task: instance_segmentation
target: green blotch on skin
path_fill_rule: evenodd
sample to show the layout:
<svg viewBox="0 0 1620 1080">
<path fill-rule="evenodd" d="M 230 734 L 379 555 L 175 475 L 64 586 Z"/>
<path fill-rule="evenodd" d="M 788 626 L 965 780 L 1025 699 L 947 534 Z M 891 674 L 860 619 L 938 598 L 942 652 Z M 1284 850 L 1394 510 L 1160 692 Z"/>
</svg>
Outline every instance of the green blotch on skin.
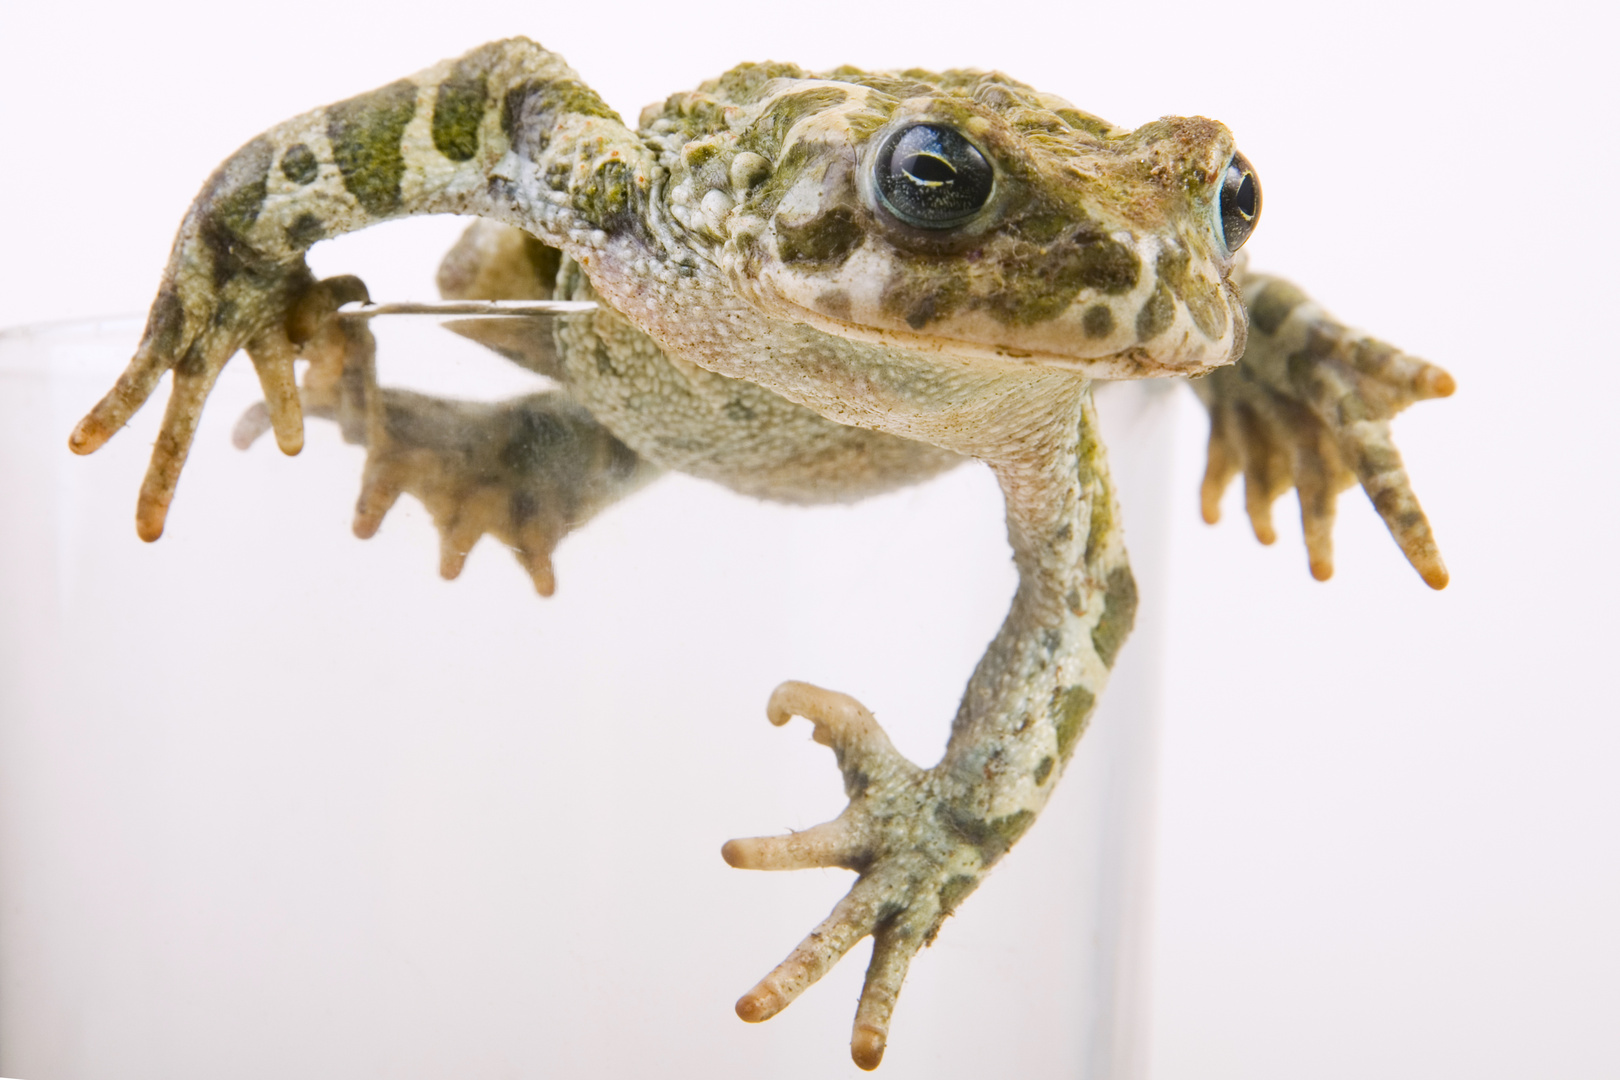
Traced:
<svg viewBox="0 0 1620 1080">
<path fill-rule="evenodd" d="M 1173 295 L 1165 283 L 1161 279 L 1138 313 L 1136 324 L 1137 340 L 1144 342 L 1150 340 L 1166 330 L 1174 320 L 1175 302 Z"/>
<path fill-rule="evenodd" d="M 1071 239 L 1055 239 L 1076 226 L 1076 214 L 1072 209 L 1054 206 L 1035 206 L 1009 227 L 1009 233 L 1043 244 L 1035 250 L 1019 250 L 1016 255 L 1017 276 L 988 303 L 989 310 L 1002 321 L 1017 325 L 1032 325 L 1062 315 L 1083 288 L 1109 295 L 1118 295 L 1134 288 L 1140 273 L 1140 259 L 1131 248 L 1100 233 L 1095 224 L 1080 218 L 1079 228 Z"/>
<path fill-rule="evenodd" d="M 1094 561 L 1106 543 L 1114 525 L 1111 500 L 1107 497 L 1108 493 L 1105 488 L 1093 497 L 1087 539 L 1085 557 L 1088 564 Z"/>
<path fill-rule="evenodd" d="M 1266 284 L 1257 297 L 1247 305 L 1251 326 L 1268 335 L 1274 334 L 1294 309 L 1309 298 L 1296 287 L 1284 281 L 1273 281 Z"/>
<path fill-rule="evenodd" d="M 1044 785 L 1052 772 L 1055 765 L 1055 759 L 1051 756 L 1046 756 L 1038 764 L 1033 774 L 1033 778 L 1037 786 Z"/>
<path fill-rule="evenodd" d="M 1120 648 L 1133 626 L 1138 600 L 1137 585 L 1129 568 L 1122 567 L 1110 573 L 1105 593 L 1104 611 L 1092 631 L 1093 646 L 1105 666 L 1112 667 Z"/>
<path fill-rule="evenodd" d="M 150 309 L 143 337 L 152 342 L 154 350 L 161 355 L 173 355 L 180 347 L 185 326 L 185 311 L 173 286 L 169 284 L 161 288 Z"/>
<path fill-rule="evenodd" d="M 725 107 L 706 93 L 697 90 L 670 95 L 658 113 L 644 116 L 643 120 L 649 125 L 659 120 L 664 120 L 686 137 L 689 141 L 727 129 L 725 118 Z"/>
<path fill-rule="evenodd" d="M 223 229 L 237 235 L 247 232 L 257 220 L 267 195 L 270 152 L 268 145 L 259 140 L 255 140 L 236 154 L 228 167 L 233 175 L 226 189 L 215 195 L 209 210 L 209 218 Z"/>
<path fill-rule="evenodd" d="M 286 228 L 286 236 L 289 246 L 302 250 L 307 249 L 326 236 L 326 229 L 318 216 L 312 213 L 304 213 Z"/>
<path fill-rule="evenodd" d="M 778 222 L 776 233 L 778 254 L 783 262 L 791 264 L 809 264 L 809 269 L 834 269 L 842 265 L 865 239 L 865 231 L 849 208 L 839 206 L 825 212 L 802 225 L 792 226 Z"/>
<path fill-rule="evenodd" d="M 803 69 L 791 63 L 765 62 L 761 63 L 745 63 L 733 68 L 712 82 L 703 84 L 699 90 L 715 94 L 735 104 L 744 105 L 755 103 L 763 96 L 767 85 L 772 79 L 803 79 L 809 77 Z"/>
<path fill-rule="evenodd" d="M 315 155 L 305 143 L 297 143 L 287 149 L 281 160 L 280 167 L 283 174 L 289 181 L 301 185 L 307 185 L 316 179 L 319 169 L 318 162 Z"/>
<path fill-rule="evenodd" d="M 1042 205 L 1023 216 L 1010 226 L 1009 231 L 1025 239 L 1038 244 L 1048 244 L 1073 228 L 1075 220 L 1073 213 L 1050 205 Z"/>
<path fill-rule="evenodd" d="M 1186 252 L 1168 250 L 1161 252 L 1157 262 L 1158 276 L 1187 307 L 1195 324 L 1203 335 L 1210 340 L 1217 340 L 1225 333 L 1228 323 L 1227 309 L 1216 286 L 1201 275 L 1192 272 L 1190 258 Z"/>
<path fill-rule="evenodd" d="M 1088 338 L 1099 338 L 1106 337 L 1113 333 L 1115 322 L 1112 310 L 1105 304 L 1096 304 L 1089 307 L 1085 312 L 1082 319 L 1082 329 Z"/>
<path fill-rule="evenodd" d="M 1208 340 L 1217 341 L 1225 334 L 1228 327 L 1228 311 L 1218 288 L 1202 277 L 1198 277 L 1184 296 L 1185 301 L 1196 326 Z"/>
<path fill-rule="evenodd" d="M 1097 431 L 1091 424 L 1082 422 L 1076 453 L 1076 463 L 1081 486 L 1088 491 L 1091 505 L 1084 559 L 1088 565 L 1094 563 L 1109 539 L 1114 525 L 1113 504 L 1106 478 L 1105 452 Z"/>
<path fill-rule="evenodd" d="M 744 134 L 738 140 L 738 148 L 757 153 L 769 160 L 774 160 L 779 156 L 792 128 L 807 116 L 843 104 L 848 100 L 849 92 L 836 87 L 819 87 L 786 94 L 776 99 Z"/>
<path fill-rule="evenodd" d="M 881 73 L 869 73 L 861 69 L 846 65 L 823 74 L 824 78 L 861 86 L 897 100 L 934 93 L 937 85 L 932 77 L 924 80 L 913 77 L 898 77 Z"/>
<path fill-rule="evenodd" d="M 599 167 L 573 203 L 596 227 L 613 232 L 632 223 L 640 223 L 640 217 L 635 210 L 635 176 L 627 163 L 609 159 Z"/>
<path fill-rule="evenodd" d="M 999 859 L 1022 835 L 1034 821 L 1036 815 L 1028 810 L 1020 810 L 1006 816 L 986 821 L 958 808 L 941 805 L 937 813 L 943 823 L 968 843 L 976 847 L 987 865 Z"/>
<path fill-rule="evenodd" d="M 385 216 L 398 210 L 401 203 L 401 183 L 405 169 L 401 142 L 407 126 L 415 114 L 417 87 L 408 80 L 401 80 L 375 91 L 329 106 L 327 133 L 346 188 L 367 212 L 374 216 Z"/>
<path fill-rule="evenodd" d="M 956 908 L 977 886 L 979 879 L 966 875 L 956 875 L 947 879 L 942 885 L 938 894 L 941 910 L 947 915 L 953 913 Z"/>
<path fill-rule="evenodd" d="M 214 286 L 220 288 L 240 274 L 262 263 L 263 259 L 244 237 L 257 221 L 268 193 L 268 177 L 275 150 L 262 136 L 250 142 L 234 154 L 214 175 L 199 200 L 207 207 L 198 235 L 212 253 Z"/>
<path fill-rule="evenodd" d="M 947 69 L 941 72 L 932 72 L 925 69 L 911 68 L 899 73 L 902 77 L 929 84 L 941 90 L 961 95 L 970 94 L 982 81 L 997 79 L 995 74 L 988 75 L 975 69 Z"/>
<path fill-rule="evenodd" d="M 634 207 L 634 179 L 629 164 L 612 158 L 600 165 L 590 179 L 576 191 L 573 202 L 575 208 L 590 222 L 597 227 L 610 232 L 641 223 Z"/>
<path fill-rule="evenodd" d="M 808 168 L 824 161 L 830 148 L 821 143 L 801 141 L 792 144 L 776 164 L 768 179 L 751 190 L 747 206 L 751 214 L 763 218 L 772 216 L 780 202 Z"/>
<path fill-rule="evenodd" d="M 547 163 L 546 170 L 543 177 L 543 181 L 546 187 L 553 191 L 566 191 L 570 184 L 572 176 L 572 170 L 568 161 L 552 160 Z"/>
<path fill-rule="evenodd" d="M 1094 289 L 1108 295 L 1121 295 L 1135 287 L 1140 275 L 1140 259 L 1130 247 L 1108 237 L 1088 238 L 1081 244 L 1078 273 L 1082 286 Z"/>
<path fill-rule="evenodd" d="M 865 107 L 850 110 L 844 114 L 844 120 L 853 138 L 859 143 L 864 143 L 887 124 L 892 116 L 894 108 L 898 103 L 891 98 L 869 95 L 866 100 Z"/>
<path fill-rule="evenodd" d="M 900 264 L 886 286 L 880 300 L 880 308 L 885 314 L 903 319 L 913 330 L 921 330 L 931 322 L 949 316 L 967 300 L 970 291 L 969 280 L 965 272 L 954 264 L 943 266 L 918 259 Z"/>
<path fill-rule="evenodd" d="M 537 152 L 549 145 L 551 130 L 563 116 L 593 117 L 619 121 L 618 114 L 608 107 L 594 90 L 577 80 L 566 79 L 535 79 L 522 82 L 508 90 L 502 102 L 501 127 L 508 139 L 515 143 L 522 142 L 526 150 Z"/>
<path fill-rule="evenodd" d="M 1020 810 L 1009 815 L 994 819 L 990 823 L 991 829 L 1002 845 L 998 856 L 1014 845 L 1035 821 L 1036 814 L 1029 810 Z"/>
<path fill-rule="evenodd" d="M 1060 689 L 1055 696 L 1053 713 L 1059 760 L 1067 760 L 1085 730 L 1096 702 L 1095 694 L 1084 685 L 1076 685 L 1065 689 Z"/>
<path fill-rule="evenodd" d="M 686 165 L 694 172 L 701 169 L 720 154 L 719 148 L 712 143 L 706 142 L 688 146 L 683 148 L 682 155 Z"/>
<path fill-rule="evenodd" d="M 1113 126 L 1099 117 L 1071 108 L 1057 109 L 1055 114 L 1073 129 L 1085 132 L 1103 139 L 1113 132 Z"/>
<path fill-rule="evenodd" d="M 487 104 L 487 74 L 462 63 L 437 89 L 430 132 L 436 149 L 449 160 L 459 162 L 470 160 L 477 152 L 480 141 L 480 127 Z"/>
</svg>

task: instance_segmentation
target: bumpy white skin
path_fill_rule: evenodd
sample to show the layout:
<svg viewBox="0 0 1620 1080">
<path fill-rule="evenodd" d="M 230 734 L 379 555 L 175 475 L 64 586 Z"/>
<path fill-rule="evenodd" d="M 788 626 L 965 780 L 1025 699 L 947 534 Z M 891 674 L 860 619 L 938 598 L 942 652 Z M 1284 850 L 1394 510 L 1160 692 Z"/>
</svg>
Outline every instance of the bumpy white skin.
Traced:
<svg viewBox="0 0 1620 1080">
<path fill-rule="evenodd" d="M 784 1008 L 865 935 L 876 941 L 850 1044 L 857 1065 L 876 1067 L 908 961 L 1039 814 L 1082 732 L 1133 619 L 1136 597 L 1092 410 L 1089 379 L 1199 374 L 1241 353 L 1246 322 L 1216 209 L 1233 140 L 1211 120 L 1170 118 L 1127 133 L 1009 79 L 970 72 L 893 76 L 746 66 L 644 114 L 640 134 L 628 130 L 555 55 L 519 39 L 495 44 L 376 92 L 295 118 L 252 141 L 211 179 L 183 224 L 142 344 L 124 377 L 73 432 L 72 448 L 89 453 L 117 431 L 172 367 L 175 387 L 136 514 L 141 536 L 158 537 L 204 399 L 223 362 L 244 346 L 261 372 L 269 421 L 284 451 L 302 445 L 300 399 L 291 364 L 299 346 L 323 340 L 319 316 L 349 294 L 310 279 L 301 255 L 313 241 L 404 214 L 458 212 L 509 223 L 568 256 L 557 282 L 566 296 L 598 296 L 607 310 L 558 331 L 555 373 L 570 395 L 647 466 L 679 468 L 761 495 L 805 501 L 856 497 L 935 473 L 965 455 L 986 461 L 1001 483 L 1020 584 L 1006 621 L 972 676 L 942 761 L 925 769 L 902 758 L 858 701 L 799 683 L 784 683 L 768 704 L 772 723 L 807 717 L 842 769 L 851 803 L 836 820 L 792 836 L 731 841 L 722 852 L 733 866 L 761 869 L 842 866 L 860 874 L 846 899 L 736 1006 L 742 1019 L 762 1021 Z M 919 119 L 961 130 L 996 168 L 996 190 L 980 216 L 945 235 L 899 222 L 872 192 L 871 157 L 888 133 Z M 395 478 L 363 494 L 357 528 L 372 528 L 407 480 Z M 618 444 L 576 428 L 605 462 Z M 431 410 L 396 398 L 401 415 Z M 625 491 L 646 476 L 624 467 Z"/>
</svg>

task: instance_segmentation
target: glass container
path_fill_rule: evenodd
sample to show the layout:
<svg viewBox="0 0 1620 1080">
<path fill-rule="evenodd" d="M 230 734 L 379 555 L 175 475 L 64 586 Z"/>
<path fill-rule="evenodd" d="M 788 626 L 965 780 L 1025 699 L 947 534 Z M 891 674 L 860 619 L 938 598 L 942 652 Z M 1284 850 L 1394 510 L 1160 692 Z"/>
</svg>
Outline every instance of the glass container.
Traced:
<svg viewBox="0 0 1620 1080">
<path fill-rule="evenodd" d="M 731 1006 L 823 917 L 853 880 L 847 871 L 739 872 L 720 860 L 724 840 L 807 827 L 837 815 L 845 799 L 832 757 L 801 719 L 774 730 L 763 709 L 776 683 L 799 678 L 859 697 L 914 762 L 937 761 L 968 674 L 1005 613 L 1015 583 L 996 484 L 978 464 L 861 504 L 803 509 L 759 502 L 673 474 L 602 512 L 556 550 L 556 595 L 542 599 L 512 554 L 486 537 L 453 583 L 438 577 L 438 539 L 426 512 L 407 495 L 365 543 L 349 531 L 365 451 L 314 418 L 301 456 L 285 458 L 267 436 L 244 452 L 231 448 L 232 426 L 259 396 L 250 364 L 233 360 L 208 406 L 162 540 L 137 540 L 132 509 L 161 410 L 154 402 L 95 456 L 69 454 L 67 432 L 121 370 L 140 334 L 138 319 L 13 329 L 0 340 L 0 1075 L 36 1080 L 212 1080 L 216 1077 L 807 1077 L 857 1075 L 846 1050 L 867 943 L 775 1020 L 746 1026 Z M 1171 417 L 1166 385 L 1100 386 L 1099 404 L 1144 602 L 1102 704 L 1044 815 L 915 962 L 895 1015 L 883 1077 L 1062 1076 L 1122 1080 L 1145 1077 L 1147 939 Z M 375 319 L 380 383 L 461 399 L 499 400 L 545 383 L 418 315 Z"/>
</svg>

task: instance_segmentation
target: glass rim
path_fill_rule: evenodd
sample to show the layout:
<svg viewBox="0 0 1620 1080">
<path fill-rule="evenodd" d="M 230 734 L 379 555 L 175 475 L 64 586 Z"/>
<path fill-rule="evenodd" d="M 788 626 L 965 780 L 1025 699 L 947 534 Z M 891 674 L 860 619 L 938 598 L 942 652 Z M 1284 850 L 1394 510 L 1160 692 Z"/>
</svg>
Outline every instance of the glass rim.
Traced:
<svg viewBox="0 0 1620 1080">
<path fill-rule="evenodd" d="M 37 343 L 47 345 L 72 343 L 77 339 L 88 339 L 114 335 L 138 336 L 145 317 L 131 313 L 125 313 L 53 320 L 0 328 L 0 373 L 51 373 L 65 370 L 59 358 L 47 364 L 40 362 L 42 358 L 11 347 Z M 596 311 L 599 305 L 592 301 L 478 300 L 402 301 L 365 304 L 341 309 L 340 316 L 370 321 L 375 318 L 401 316 L 519 317 L 540 318 L 584 314 Z"/>
</svg>

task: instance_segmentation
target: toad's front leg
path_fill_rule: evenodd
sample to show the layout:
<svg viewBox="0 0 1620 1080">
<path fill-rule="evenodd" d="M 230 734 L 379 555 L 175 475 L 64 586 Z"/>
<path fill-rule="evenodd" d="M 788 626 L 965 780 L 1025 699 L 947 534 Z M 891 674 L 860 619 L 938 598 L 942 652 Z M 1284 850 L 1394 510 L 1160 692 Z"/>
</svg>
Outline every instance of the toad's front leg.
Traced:
<svg viewBox="0 0 1620 1080">
<path fill-rule="evenodd" d="M 747 869 L 848 868 L 860 874 L 850 892 L 783 962 L 737 1003 L 738 1015 L 759 1022 L 781 1011 L 863 937 L 873 936 L 874 947 L 852 1033 L 851 1056 L 865 1070 L 881 1062 L 891 1015 L 911 959 L 1035 820 L 1085 727 L 1134 616 L 1137 591 L 1126 560 L 1087 384 L 1075 378 L 1057 386 L 1044 383 L 1025 438 L 1003 441 L 1008 457 L 987 455 L 1007 498 L 1009 531 L 1021 580 L 1011 611 L 968 686 L 943 760 L 928 770 L 912 764 L 895 750 L 870 712 L 851 697 L 799 683 L 786 683 L 771 696 L 768 715 L 778 726 L 797 714 L 815 723 L 815 740 L 834 749 L 850 802 L 837 819 L 789 836 L 730 841 L 722 851 L 728 864 Z"/>
<path fill-rule="evenodd" d="M 522 38 L 488 45 L 366 94 L 309 112 L 278 125 L 241 147 L 205 184 L 182 223 L 137 352 L 116 384 L 76 427 L 69 444 L 76 453 L 92 453 L 125 425 L 172 369 L 174 386 L 137 507 L 137 530 L 146 541 L 159 537 L 205 401 L 224 365 L 239 349 L 247 349 L 257 368 L 278 444 L 290 455 L 303 446 L 302 413 L 294 372 L 301 314 L 318 288 L 305 263 L 305 252 L 318 241 L 414 213 L 460 213 L 507 219 L 555 248 L 589 259 L 609 245 L 639 245 L 642 206 L 652 183 L 649 151 L 559 57 Z"/>
</svg>

